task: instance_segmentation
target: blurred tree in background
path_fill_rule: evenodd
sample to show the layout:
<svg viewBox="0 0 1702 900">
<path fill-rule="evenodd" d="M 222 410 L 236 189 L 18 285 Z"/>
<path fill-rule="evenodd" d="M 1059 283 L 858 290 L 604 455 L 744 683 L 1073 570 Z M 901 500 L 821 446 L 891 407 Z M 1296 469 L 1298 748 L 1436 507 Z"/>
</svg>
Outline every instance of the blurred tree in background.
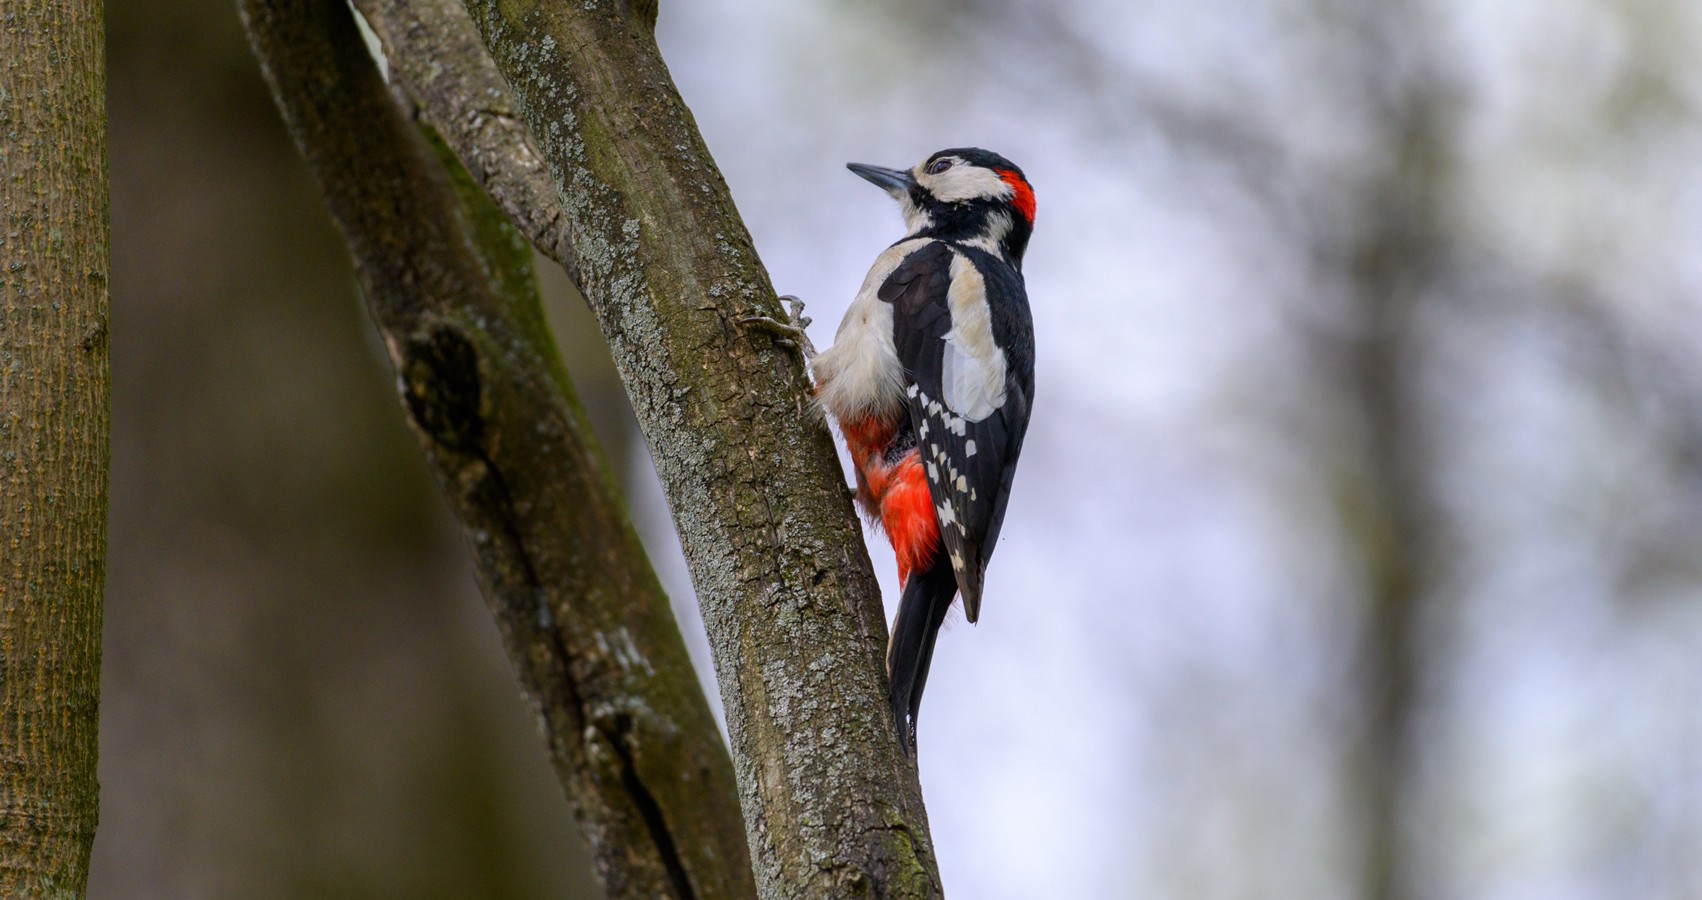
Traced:
<svg viewBox="0 0 1702 900">
<path fill-rule="evenodd" d="M 102 827 L 92 867 L 91 895 L 119 897 L 496 897 L 595 896 L 587 861 L 476 590 L 465 552 L 395 406 L 386 364 L 369 336 L 344 249 L 277 115 L 230 2 L 113 5 L 109 10 L 117 316 L 113 532 L 105 687 Z"/>
</svg>

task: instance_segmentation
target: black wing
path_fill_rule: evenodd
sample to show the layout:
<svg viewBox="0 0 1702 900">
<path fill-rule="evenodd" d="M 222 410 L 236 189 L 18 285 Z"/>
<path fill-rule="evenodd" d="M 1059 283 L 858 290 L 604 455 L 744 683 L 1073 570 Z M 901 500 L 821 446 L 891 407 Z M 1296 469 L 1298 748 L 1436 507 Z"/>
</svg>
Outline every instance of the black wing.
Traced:
<svg viewBox="0 0 1702 900">
<path fill-rule="evenodd" d="M 893 306 L 895 350 L 905 368 L 911 421 L 940 525 L 943 547 L 951 562 L 969 622 L 978 619 L 983 573 L 997 539 L 1028 419 L 1032 388 L 1032 335 L 1027 303 L 1020 275 L 996 257 L 971 249 L 957 249 L 945 242 L 934 242 L 908 256 L 880 287 L 879 298 Z M 966 365 L 975 376 L 997 371 L 990 359 L 967 351 L 961 341 L 947 342 L 954 326 L 952 300 L 955 279 L 959 305 L 984 301 L 989 306 L 987 324 L 995 345 L 1003 350 L 1002 391 L 947 390 L 948 367 L 960 384 Z"/>
</svg>

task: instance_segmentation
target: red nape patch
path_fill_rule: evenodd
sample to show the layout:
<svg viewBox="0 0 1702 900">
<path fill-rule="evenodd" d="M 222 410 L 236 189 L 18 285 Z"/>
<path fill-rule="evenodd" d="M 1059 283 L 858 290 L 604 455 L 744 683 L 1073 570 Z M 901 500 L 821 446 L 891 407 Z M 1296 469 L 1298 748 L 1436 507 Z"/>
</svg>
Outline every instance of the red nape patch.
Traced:
<svg viewBox="0 0 1702 900">
<path fill-rule="evenodd" d="M 1036 210 L 1036 201 L 1032 190 L 1028 183 L 1016 172 L 1012 170 L 997 170 L 1002 180 L 1013 188 L 1014 193 L 1011 202 L 1024 217 L 1031 226 L 1034 221 Z"/>
<path fill-rule="evenodd" d="M 930 493 L 917 452 L 913 450 L 892 469 L 880 502 L 882 524 L 895 550 L 901 584 L 906 582 L 911 572 L 926 566 L 932 561 L 939 544 L 939 528 Z"/>
</svg>

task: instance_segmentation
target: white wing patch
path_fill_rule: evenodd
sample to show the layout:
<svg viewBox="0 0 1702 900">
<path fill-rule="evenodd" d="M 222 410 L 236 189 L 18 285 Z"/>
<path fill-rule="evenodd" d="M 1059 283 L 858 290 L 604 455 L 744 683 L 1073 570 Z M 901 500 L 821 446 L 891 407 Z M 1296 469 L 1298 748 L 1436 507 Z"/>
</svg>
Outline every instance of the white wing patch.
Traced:
<svg viewBox="0 0 1702 900">
<path fill-rule="evenodd" d="M 942 375 L 943 398 L 946 407 L 971 422 L 981 421 L 1004 404 L 1007 368 L 1005 353 L 994 341 L 984 279 L 968 258 L 954 252 L 948 298 L 953 328 L 945 335 Z M 954 432 L 962 434 L 960 421 Z"/>
</svg>

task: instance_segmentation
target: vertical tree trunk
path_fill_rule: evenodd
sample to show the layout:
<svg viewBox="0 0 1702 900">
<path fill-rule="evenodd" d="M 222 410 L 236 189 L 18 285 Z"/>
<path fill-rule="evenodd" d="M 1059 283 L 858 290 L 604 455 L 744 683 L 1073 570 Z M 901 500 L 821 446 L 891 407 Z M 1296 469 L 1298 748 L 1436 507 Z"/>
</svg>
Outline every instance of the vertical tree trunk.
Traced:
<svg viewBox="0 0 1702 900">
<path fill-rule="evenodd" d="M 96 773 L 100 648 L 108 479 L 108 219 L 103 10 L 98 0 L 16 0 L 0 16 L 0 896 L 79 896 L 84 888 L 99 806 Z"/>
<path fill-rule="evenodd" d="M 1346 347 L 1350 396 L 1364 430 L 1365 503 L 1356 526 L 1363 547 L 1369 605 L 1362 648 L 1367 716 L 1359 750 L 1364 770 L 1367 825 L 1366 896 L 1386 900 L 1411 897 L 1413 873 L 1408 869 L 1403 798 L 1412 780 L 1422 674 L 1422 605 L 1433 586 L 1433 518 L 1426 492 L 1427 438 L 1414 371 L 1412 319 L 1443 249 L 1436 209 L 1445 156 L 1433 86 L 1416 80 L 1404 86 L 1389 113 L 1386 170 L 1372 187 L 1359 242 L 1351 251 L 1349 273 L 1364 319 L 1363 332 Z"/>
</svg>

